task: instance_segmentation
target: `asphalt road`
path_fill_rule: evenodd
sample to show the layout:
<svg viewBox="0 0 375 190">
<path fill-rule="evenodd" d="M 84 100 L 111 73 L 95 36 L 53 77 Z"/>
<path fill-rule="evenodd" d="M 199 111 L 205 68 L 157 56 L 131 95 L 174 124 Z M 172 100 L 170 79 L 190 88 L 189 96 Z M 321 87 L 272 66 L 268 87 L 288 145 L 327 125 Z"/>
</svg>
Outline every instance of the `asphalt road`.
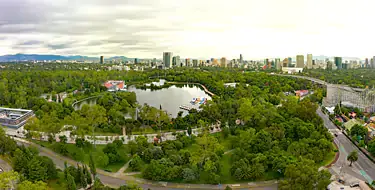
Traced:
<svg viewBox="0 0 375 190">
<path fill-rule="evenodd" d="M 330 131 L 337 134 L 338 136 L 334 138 L 335 143 L 338 145 L 340 154 L 339 160 L 336 162 L 335 167 L 344 172 L 358 178 L 366 181 L 370 183 L 375 179 L 375 164 L 364 155 L 345 135 L 330 121 L 329 117 L 325 114 L 318 108 L 317 113 L 324 121 L 324 125 Z M 358 151 L 358 161 L 353 163 L 352 167 L 349 167 L 349 163 L 346 159 L 348 154 L 353 151 Z"/>
</svg>

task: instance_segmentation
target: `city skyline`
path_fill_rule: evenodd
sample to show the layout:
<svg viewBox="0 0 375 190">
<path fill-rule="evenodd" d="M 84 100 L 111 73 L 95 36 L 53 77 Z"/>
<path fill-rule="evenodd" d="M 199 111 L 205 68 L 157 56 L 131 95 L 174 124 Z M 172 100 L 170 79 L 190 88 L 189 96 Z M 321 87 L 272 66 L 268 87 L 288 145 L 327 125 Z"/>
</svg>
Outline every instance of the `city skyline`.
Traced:
<svg viewBox="0 0 375 190">
<path fill-rule="evenodd" d="M 198 0 L 180 1 L 177 5 L 171 0 L 154 1 L 144 0 L 131 0 L 126 2 L 115 0 L 108 1 L 86 0 L 74 2 L 57 0 L 46 3 L 40 0 L 3 0 L 0 10 L 0 55 L 22 53 L 32 53 L 45 54 L 102 56 L 125 55 L 129 57 L 159 57 L 161 52 L 173 52 L 183 57 L 207 58 L 224 56 L 230 58 L 237 57 L 240 53 L 247 59 L 257 59 L 267 57 L 285 57 L 312 52 L 316 55 L 346 56 L 363 58 L 372 56 L 371 44 L 375 43 L 371 22 L 374 17 L 371 10 L 375 2 L 369 1 L 363 1 L 352 3 L 352 1 L 328 1 L 290 0 L 286 2 L 274 0 L 260 1 L 239 1 L 233 2 L 208 0 L 203 2 Z M 341 14 L 348 11 L 352 14 Z"/>
</svg>

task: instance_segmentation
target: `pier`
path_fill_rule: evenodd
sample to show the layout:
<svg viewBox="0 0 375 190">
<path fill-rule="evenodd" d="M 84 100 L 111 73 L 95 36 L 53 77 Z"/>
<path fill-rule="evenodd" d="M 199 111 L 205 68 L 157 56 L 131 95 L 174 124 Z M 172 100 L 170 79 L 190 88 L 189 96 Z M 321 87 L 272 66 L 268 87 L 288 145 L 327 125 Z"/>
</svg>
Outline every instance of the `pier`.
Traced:
<svg viewBox="0 0 375 190">
<path fill-rule="evenodd" d="M 185 105 L 180 105 L 179 108 L 184 110 L 189 111 L 193 108 L 192 107 Z"/>
</svg>

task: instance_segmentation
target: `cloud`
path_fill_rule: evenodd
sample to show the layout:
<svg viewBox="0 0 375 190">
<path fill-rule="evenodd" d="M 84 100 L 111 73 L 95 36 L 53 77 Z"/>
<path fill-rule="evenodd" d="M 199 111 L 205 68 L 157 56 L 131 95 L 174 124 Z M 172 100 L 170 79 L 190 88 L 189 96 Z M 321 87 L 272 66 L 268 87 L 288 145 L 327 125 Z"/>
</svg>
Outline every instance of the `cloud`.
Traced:
<svg viewBox="0 0 375 190">
<path fill-rule="evenodd" d="M 46 1 L 42 0 L 2 0 L 0 8 L 0 54 L 23 53 L 38 53 L 45 54 L 56 53 L 64 55 L 77 54 L 93 56 L 106 55 L 104 56 L 120 55 L 143 58 L 148 57 L 161 57 L 163 51 L 171 51 L 184 57 L 206 58 L 215 57 L 237 57 L 241 53 L 247 58 L 273 57 L 278 56 L 282 57 L 308 53 L 332 55 L 353 56 L 371 56 L 371 48 L 375 42 L 373 35 L 375 29 L 372 22 L 375 18 L 371 9 L 375 4 L 372 0 L 363 0 L 354 2 L 349 0 L 261 0 L 238 0 L 234 1 L 220 0 L 109 0 L 81 0 L 77 1 L 65 0 Z"/>
</svg>

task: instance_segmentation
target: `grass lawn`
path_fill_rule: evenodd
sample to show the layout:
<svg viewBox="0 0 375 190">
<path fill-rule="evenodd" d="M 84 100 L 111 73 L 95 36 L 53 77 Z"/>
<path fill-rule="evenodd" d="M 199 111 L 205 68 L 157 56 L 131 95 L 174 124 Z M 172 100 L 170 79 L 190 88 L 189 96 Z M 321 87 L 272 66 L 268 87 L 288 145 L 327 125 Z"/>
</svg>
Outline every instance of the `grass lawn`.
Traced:
<svg viewBox="0 0 375 190">
<path fill-rule="evenodd" d="M 229 153 L 224 155 L 223 156 L 220 161 L 221 169 L 221 175 L 222 183 L 226 184 L 233 183 L 236 181 L 231 175 L 230 171 L 231 167 L 231 159 L 232 155 L 233 154 Z"/>
<path fill-rule="evenodd" d="M 89 149 L 82 149 L 78 148 L 75 144 L 66 144 L 69 155 L 72 153 L 77 153 L 77 158 L 74 158 L 74 156 L 66 156 L 71 158 L 74 160 L 82 162 L 86 164 L 89 164 L 89 155 L 92 150 L 93 157 L 95 161 L 95 159 L 100 153 L 101 155 L 103 150 L 106 145 L 96 145 L 96 148 L 93 148 L 93 150 Z M 97 164 L 97 168 L 113 172 L 117 172 L 129 159 L 127 155 L 128 153 L 126 145 L 123 145 L 123 148 L 119 150 L 120 154 L 120 155 L 124 155 L 124 161 L 107 165 L 106 167 L 102 167 Z M 48 142 L 40 141 L 33 140 L 33 142 L 42 146 L 50 149 L 53 150 L 53 145 Z"/>
</svg>

